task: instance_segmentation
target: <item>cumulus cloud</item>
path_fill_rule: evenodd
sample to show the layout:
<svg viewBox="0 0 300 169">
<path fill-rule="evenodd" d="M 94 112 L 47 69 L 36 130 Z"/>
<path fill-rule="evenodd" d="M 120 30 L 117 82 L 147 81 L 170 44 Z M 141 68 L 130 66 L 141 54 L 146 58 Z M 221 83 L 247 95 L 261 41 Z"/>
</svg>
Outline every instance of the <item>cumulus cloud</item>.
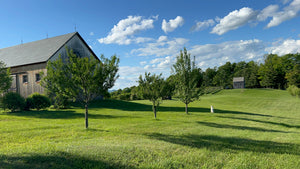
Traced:
<svg viewBox="0 0 300 169">
<path fill-rule="evenodd" d="M 300 0 L 293 0 L 290 4 L 281 11 L 278 12 L 273 15 L 272 20 L 268 23 L 267 28 L 268 28 L 272 27 L 277 26 L 283 22 L 287 20 L 289 20 L 297 16 L 298 16 L 298 12 L 300 11 Z"/>
<path fill-rule="evenodd" d="M 133 43 L 133 42 L 138 43 L 144 42 L 149 40 L 149 38 L 134 38 L 134 35 L 139 32 L 145 30 L 154 28 L 153 24 L 154 22 L 157 18 L 157 16 L 152 18 L 147 19 L 143 19 L 142 16 L 128 16 L 127 18 L 119 21 L 117 25 L 114 25 L 114 26 L 109 33 L 107 37 L 102 38 L 97 40 L 101 43 L 108 44 L 117 43 L 115 44 L 126 45 Z"/>
<path fill-rule="evenodd" d="M 178 16 L 174 19 L 170 19 L 168 23 L 164 18 L 162 24 L 162 29 L 165 33 L 174 31 L 177 27 L 182 26 L 184 24 L 184 20 L 183 17 L 179 16 Z"/>
<path fill-rule="evenodd" d="M 212 29 L 211 33 L 215 33 L 216 34 L 221 35 L 231 30 L 232 30 L 236 29 L 246 24 L 251 21 L 255 20 L 256 16 L 257 16 L 257 12 L 250 8 L 246 7 L 244 7 L 239 10 L 235 10 L 229 13 L 228 15 L 221 19 L 220 20 L 219 24 L 218 24 Z"/>
<path fill-rule="evenodd" d="M 140 65 L 144 66 L 143 65 L 147 64 L 147 61 L 142 61 L 141 60 Z"/>
<path fill-rule="evenodd" d="M 280 41 L 278 41 L 273 43 L 271 47 L 266 48 L 266 52 L 281 55 L 279 56 L 291 53 L 300 53 L 300 40 L 288 39 Z"/>
<path fill-rule="evenodd" d="M 203 69 L 210 67 L 220 66 L 224 64 L 228 61 L 233 62 L 245 61 L 256 60 L 260 59 L 264 54 L 265 52 L 265 43 L 260 40 L 255 39 L 253 40 L 228 41 L 218 44 L 195 45 L 188 51 L 192 54 L 190 55 L 196 56 L 196 61 L 197 65 L 201 67 Z"/>
<path fill-rule="evenodd" d="M 191 31 L 200 31 L 205 29 L 211 26 L 215 25 L 215 21 L 212 19 L 210 19 L 208 20 L 196 22 L 196 26 L 195 24 L 191 29 Z"/>
<path fill-rule="evenodd" d="M 259 21 L 263 21 L 267 19 L 269 17 L 270 17 L 274 16 L 277 12 L 279 8 L 279 6 L 277 5 L 269 5 L 269 6 L 263 9 L 257 16 L 257 20 Z"/>
<path fill-rule="evenodd" d="M 139 56 L 147 56 L 152 55 L 160 57 L 160 56 L 173 55 L 178 53 L 180 49 L 182 49 L 184 46 L 188 41 L 187 39 L 183 38 L 174 38 L 170 40 L 165 36 L 160 36 L 156 42 L 152 43 L 148 43 L 143 47 L 137 49 L 133 49 L 131 52 L 131 54 L 136 54 Z"/>
</svg>

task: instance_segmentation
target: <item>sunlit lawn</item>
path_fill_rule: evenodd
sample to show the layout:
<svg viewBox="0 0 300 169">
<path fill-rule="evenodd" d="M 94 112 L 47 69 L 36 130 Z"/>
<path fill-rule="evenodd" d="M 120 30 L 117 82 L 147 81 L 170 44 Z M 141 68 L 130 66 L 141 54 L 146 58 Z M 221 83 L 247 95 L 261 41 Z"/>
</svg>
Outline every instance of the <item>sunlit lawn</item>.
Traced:
<svg viewBox="0 0 300 169">
<path fill-rule="evenodd" d="M 214 95 L 201 96 L 201 100 L 190 104 L 190 115 L 186 115 L 184 111 L 184 104 L 176 100 L 164 101 L 158 111 L 158 120 L 154 119 L 149 101 L 137 101 L 131 102 L 106 100 L 90 104 L 89 129 L 84 129 L 84 110 L 80 107 L 64 110 L 56 110 L 9 113 L 0 112 L 0 168 L 126 168 L 286 168 L 291 169 L 300 167 L 300 100 L 289 95 L 286 91 L 263 89 L 250 89 L 246 90 L 224 90 Z M 210 113 L 210 105 L 214 106 L 215 113 Z"/>
</svg>

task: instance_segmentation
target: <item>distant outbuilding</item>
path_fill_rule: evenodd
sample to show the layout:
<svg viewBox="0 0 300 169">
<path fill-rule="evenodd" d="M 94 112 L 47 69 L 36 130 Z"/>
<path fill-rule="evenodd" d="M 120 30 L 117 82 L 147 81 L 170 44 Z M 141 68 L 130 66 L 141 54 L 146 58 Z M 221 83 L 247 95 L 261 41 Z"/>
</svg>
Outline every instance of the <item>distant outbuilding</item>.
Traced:
<svg viewBox="0 0 300 169">
<path fill-rule="evenodd" d="M 236 89 L 240 89 L 245 88 L 245 81 L 244 77 L 234 77 L 233 80 L 233 88 Z"/>
</svg>

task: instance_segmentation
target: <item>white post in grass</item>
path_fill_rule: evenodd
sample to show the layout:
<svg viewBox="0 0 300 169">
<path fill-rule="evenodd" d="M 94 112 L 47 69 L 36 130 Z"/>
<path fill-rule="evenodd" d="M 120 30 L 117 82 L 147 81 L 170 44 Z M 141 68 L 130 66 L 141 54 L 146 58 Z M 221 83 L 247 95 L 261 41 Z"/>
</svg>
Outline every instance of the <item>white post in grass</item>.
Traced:
<svg viewBox="0 0 300 169">
<path fill-rule="evenodd" d="M 211 113 L 214 113 L 214 110 L 212 104 L 211 107 Z"/>
</svg>

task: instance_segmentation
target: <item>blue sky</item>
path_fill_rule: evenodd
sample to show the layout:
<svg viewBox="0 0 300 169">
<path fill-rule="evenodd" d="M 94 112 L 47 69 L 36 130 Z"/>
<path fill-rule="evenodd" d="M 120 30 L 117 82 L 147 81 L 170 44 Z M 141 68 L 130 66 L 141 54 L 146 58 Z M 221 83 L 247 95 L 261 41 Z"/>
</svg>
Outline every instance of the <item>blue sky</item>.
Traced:
<svg viewBox="0 0 300 169">
<path fill-rule="evenodd" d="M 166 77 L 170 75 L 172 65 L 180 50 L 186 47 L 191 54 L 195 56 L 197 65 L 204 70 L 209 67 L 219 66 L 227 62 L 252 61 L 262 61 L 265 54 L 274 53 L 281 55 L 300 52 L 300 0 L 270 0 L 266 1 L 256 0 L 176 0 L 106 0 L 76 0 L 68 1 L 48 0 L 0 1 L 0 48 L 12 46 L 28 42 L 56 36 L 72 32 L 76 29 L 98 56 L 102 54 L 107 57 L 115 54 L 120 57 L 120 76 L 113 89 L 128 87 L 136 84 L 139 75 L 146 72 L 161 73 Z"/>
</svg>

